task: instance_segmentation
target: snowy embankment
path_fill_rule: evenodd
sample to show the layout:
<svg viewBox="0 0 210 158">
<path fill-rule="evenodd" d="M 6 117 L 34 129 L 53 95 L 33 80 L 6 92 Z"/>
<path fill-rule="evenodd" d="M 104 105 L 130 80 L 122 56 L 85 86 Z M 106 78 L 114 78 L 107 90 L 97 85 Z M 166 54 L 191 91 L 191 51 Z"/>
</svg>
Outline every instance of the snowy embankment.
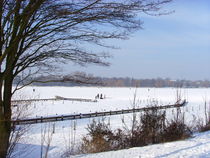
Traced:
<svg viewBox="0 0 210 158">
<path fill-rule="evenodd" d="M 72 157 L 73 158 L 173 158 L 177 157 L 187 158 L 191 157 L 198 158 L 210 158 L 210 130 L 209 132 L 199 133 L 194 135 L 194 137 L 186 140 L 173 142 L 151 145 L 143 147 L 138 147 L 122 150 L 106 152 L 93 154 L 88 154 L 80 155 Z"/>
</svg>

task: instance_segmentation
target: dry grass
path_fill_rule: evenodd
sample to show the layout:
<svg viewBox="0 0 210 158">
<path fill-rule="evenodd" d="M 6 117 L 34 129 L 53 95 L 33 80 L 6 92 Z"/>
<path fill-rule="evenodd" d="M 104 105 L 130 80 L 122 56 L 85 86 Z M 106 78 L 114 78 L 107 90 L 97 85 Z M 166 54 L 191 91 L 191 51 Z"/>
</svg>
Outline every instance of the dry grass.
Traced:
<svg viewBox="0 0 210 158">
<path fill-rule="evenodd" d="M 96 122 L 95 120 L 90 124 L 89 124 L 87 129 L 88 131 L 88 135 L 84 137 L 83 136 L 81 148 L 82 153 L 91 153 L 102 152 L 106 151 L 124 149 L 134 147 L 138 147 L 153 144 L 171 141 L 180 140 L 188 138 L 192 135 L 191 129 L 185 124 L 184 117 L 180 117 L 178 114 L 173 120 L 169 121 L 166 120 L 166 115 L 165 111 L 161 111 L 154 107 L 153 110 L 148 110 L 143 112 L 138 121 L 137 120 L 135 114 L 133 118 L 132 123 L 130 130 L 126 125 L 123 129 L 111 130 L 110 125 L 104 122 L 105 121 L 100 121 Z"/>
</svg>

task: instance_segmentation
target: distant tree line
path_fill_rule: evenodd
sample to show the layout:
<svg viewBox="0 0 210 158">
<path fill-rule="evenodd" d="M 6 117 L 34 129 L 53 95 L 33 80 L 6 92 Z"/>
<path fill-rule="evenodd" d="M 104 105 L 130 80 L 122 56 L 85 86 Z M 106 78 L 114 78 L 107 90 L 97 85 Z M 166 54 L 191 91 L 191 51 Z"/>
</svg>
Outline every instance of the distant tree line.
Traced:
<svg viewBox="0 0 210 158">
<path fill-rule="evenodd" d="M 173 80 L 169 78 L 163 78 L 143 79 L 138 79 L 127 77 L 114 77 L 110 78 L 104 77 L 94 77 L 90 75 L 87 77 L 86 75 L 86 79 L 88 78 L 94 81 L 88 83 L 82 82 L 78 83 L 75 78 L 76 83 L 75 81 L 74 83 L 74 79 L 70 78 L 69 80 L 68 76 L 63 77 L 55 76 L 41 76 L 34 78 L 29 79 L 25 82 L 30 82 L 30 80 L 37 80 L 37 82 L 32 83 L 32 85 L 39 86 L 92 86 L 113 87 L 180 87 L 193 88 L 206 87 L 210 87 L 210 81 L 208 80 L 194 80 L 196 81 L 188 80 L 182 80 L 176 79 L 178 80 Z M 19 82 L 20 78 L 21 77 L 17 77 L 14 83 L 14 84 Z"/>
<path fill-rule="evenodd" d="M 102 78 L 102 80 L 105 85 L 105 86 L 116 87 L 182 87 L 193 88 L 206 87 L 210 87 L 210 81 L 206 80 L 198 80 L 194 81 L 188 80 L 173 80 L 169 78 L 162 78 L 144 79 L 136 79 L 127 77 L 125 78 Z"/>
</svg>

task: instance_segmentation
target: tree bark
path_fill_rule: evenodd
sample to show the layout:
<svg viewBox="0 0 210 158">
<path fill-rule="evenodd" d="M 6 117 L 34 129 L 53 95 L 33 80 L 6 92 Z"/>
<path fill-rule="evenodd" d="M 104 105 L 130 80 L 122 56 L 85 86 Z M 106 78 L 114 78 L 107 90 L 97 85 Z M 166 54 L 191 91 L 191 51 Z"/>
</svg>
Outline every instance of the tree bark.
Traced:
<svg viewBox="0 0 210 158">
<path fill-rule="evenodd" d="M 2 158 L 6 158 L 7 156 L 7 151 L 9 146 L 9 142 L 10 130 L 11 129 L 10 126 L 10 122 L 8 121 L 1 121 L 0 124 L 0 157 Z"/>
<path fill-rule="evenodd" d="M 1 103 L 0 108 L 1 106 L 0 115 L 0 158 L 6 158 L 8 153 L 9 144 L 11 128 L 11 102 L 12 92 L 11 94 L 12 88 L 12 80 L 13 82 L 12 70 L 6 77 L 4 81 L 3 96 L 3 101 L 0 102 Z M 1 86 L 0 91 L 2 88 Z"/>
</svg>

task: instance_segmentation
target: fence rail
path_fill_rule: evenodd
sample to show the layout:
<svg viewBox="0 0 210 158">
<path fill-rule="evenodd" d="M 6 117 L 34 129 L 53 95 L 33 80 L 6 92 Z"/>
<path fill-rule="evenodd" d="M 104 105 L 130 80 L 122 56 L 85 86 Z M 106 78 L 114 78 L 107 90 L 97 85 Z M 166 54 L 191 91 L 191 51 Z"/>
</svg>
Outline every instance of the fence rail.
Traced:
<svg viewBox="0 0 210 158">
<path fill-rule="evenodd" d="M 30 124 L 41 123 L 52 122 L 59 121 L 70 120 L 81 119 L 97 117 L 104 116 L 117 115 L 122 114 L 126 114 L 130 113 L 139 112 L 147 110 L 157 109 L 158 110 L 171 108 L 175 108 L 184 106 L 187 103 L 186 100 L 185 100 L 180 103 L 176 103 L 171 105 L 160 106 L 150 107 L 138 108 L 117 110 L 115 111 L 102 112 L 86 113 L 82 114 L 66 115 L 53 116 L 47 117 L 43 117 L 27 119 L 17 120 L 13 120 L 12 123 L 16 125 L 21 125 Z"/>
<path fill-rule="evenodd" d="M 20 100 L 12 100 L 12 103 L 15 104 L 23 102 L 32 102 L 47 101 L 63 101 L 61 100 L 73 101 L 88 102 L 97 102 L 97 100 L 90 99 L 78 98 L 68 98 L 57 96 L 55 98 L 41 99 L 34 99 Z"/>
</svg>

